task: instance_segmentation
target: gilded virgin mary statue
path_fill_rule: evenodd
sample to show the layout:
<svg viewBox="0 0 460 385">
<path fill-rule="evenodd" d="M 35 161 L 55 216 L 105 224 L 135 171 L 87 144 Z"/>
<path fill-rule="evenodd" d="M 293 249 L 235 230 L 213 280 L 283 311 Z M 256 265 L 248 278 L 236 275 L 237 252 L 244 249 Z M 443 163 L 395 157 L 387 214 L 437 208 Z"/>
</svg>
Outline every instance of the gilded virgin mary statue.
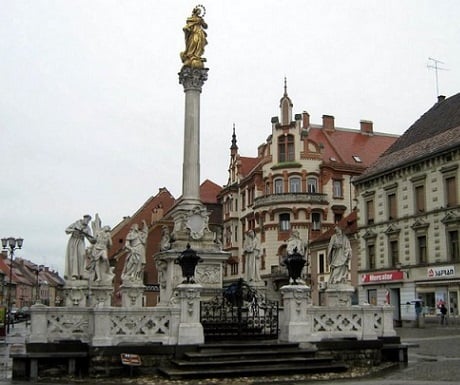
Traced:
<svg viewBox="0 0 460 385">
<path fill-rule="evenodd" d="M 205 13 L 205 9 L 202 5 L 198 5 L 193 9 L 192 14 L 187 20 L 184 28 L 183 29 L 185 36 L 185 51 L 181 52 L 180 55 L 184 67 L 203 68 L 206 59 L 201 56 L 204 54 L 204 48 L 207 43 L 207 35 L 205 29 L 207 29 L 207 25 L 203 18 Z"/>
</svg>

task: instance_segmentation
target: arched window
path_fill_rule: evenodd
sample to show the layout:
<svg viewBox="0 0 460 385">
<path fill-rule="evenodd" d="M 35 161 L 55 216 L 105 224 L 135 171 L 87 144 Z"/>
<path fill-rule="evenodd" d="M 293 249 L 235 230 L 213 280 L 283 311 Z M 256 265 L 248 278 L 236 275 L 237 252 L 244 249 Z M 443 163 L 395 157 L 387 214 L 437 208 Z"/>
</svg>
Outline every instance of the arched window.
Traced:
<svg viewBox="0 0 460 385">
<path fill-rule="evenodd" d="M 291 177 L 289 180 L 289 188 L 290 188 L 289 192 L 294 193 L 300 193 L 301 191 L 301 181 L 300 177 Z"/>
<path fill-rule="evenodd" d="M 278 142 L 278 156 L 279 162 L 295 161 L 294 140 L 294 136 L 292 135 L 284 135 L 279 137 Z"/>
<path fill-rule="evenodd" d="M 307 189 L 308 193 L 317 193 L 318 191 L 318 181 L 316 177 L 308 177 L 307 180 Z"/>
<path fill-rule="evenodd" d="M 283 181 L 280 177 L 279 179 L 274 180 L 274 193 L 277 194 L 282 194 L 284 192 L 283 185 Z"/>
</svg>

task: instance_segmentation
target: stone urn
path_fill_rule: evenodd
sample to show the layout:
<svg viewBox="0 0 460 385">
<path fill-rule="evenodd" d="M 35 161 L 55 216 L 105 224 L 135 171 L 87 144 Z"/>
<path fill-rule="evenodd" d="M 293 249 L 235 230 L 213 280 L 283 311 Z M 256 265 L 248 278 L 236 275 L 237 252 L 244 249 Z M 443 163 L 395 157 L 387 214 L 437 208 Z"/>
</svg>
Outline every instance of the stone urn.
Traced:
<svg viewBox="0 0 460 385">
<path fill-rule="evenodd" d="M 182 272 L 182 276 L 186 279 L 181 283 L 195 283 L 194 279 L 195 273 L 195 269 L 198 263 L 198 262 L 202 262 L 202 258 L 197 255 L 196 251 L 192 250 L 189 243 L 187 244 L 186 249 L 176 258 L 175 263 L 180 265 Z"/>
</svg>

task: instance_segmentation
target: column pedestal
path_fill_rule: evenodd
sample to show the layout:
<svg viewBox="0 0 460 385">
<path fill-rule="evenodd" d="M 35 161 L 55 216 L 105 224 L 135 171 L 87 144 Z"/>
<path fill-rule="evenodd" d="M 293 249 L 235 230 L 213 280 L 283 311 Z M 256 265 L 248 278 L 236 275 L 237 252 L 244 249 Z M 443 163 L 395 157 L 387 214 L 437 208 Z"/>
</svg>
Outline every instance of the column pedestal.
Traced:
<svg viewBox="0 0 460 385">
<path fill-rule="evenodd" d="M 307 316 L 307 307 L 311 305 L 310 287 L 303 285 L 285 285 L 280 290 L 283 298 L 284 310 L 282 319 L 280 323 L 280 333 L 279 338 L 281 341 L 294 342 L 307 342 L 311 332 L 312 325 L 309 324 Z"/>
<path fill-rule="evenodd" d="M 177 288 L 179 293 L 180 311 L 180 321 L 178 335 L 178 345 L 199 344 L 204 343 L 204 336 L 203 327 L 200 322 L 200 293 L 202 288 L 201 285 L 193 284 L 180 284 Z"/>
</svg>

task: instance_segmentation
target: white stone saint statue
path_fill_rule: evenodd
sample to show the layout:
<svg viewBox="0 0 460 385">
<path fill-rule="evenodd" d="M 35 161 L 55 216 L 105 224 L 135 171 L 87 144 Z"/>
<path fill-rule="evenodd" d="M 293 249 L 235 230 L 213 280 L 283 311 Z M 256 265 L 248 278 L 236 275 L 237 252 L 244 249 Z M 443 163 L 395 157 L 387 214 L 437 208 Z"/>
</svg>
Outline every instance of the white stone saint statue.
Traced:
<svg viewBox="0 0 460 385">
<path fill-rule="evenodd" d="M 346 235 L 344 235 L 341 228 L 337 226 L 335 229 L 335 234 L 331 238 L 328 247 L 327 254 L 330 264 L 330 268 L 331 270 L 328 282 L 328 286 L 348 283 L 349 262 L 352 256 L 352 251 L 350 243 Z"/>
<path fill-rule="evenodd" d="M 70 235 L 67 245 L 65 260 L 65 267 L 64 278 L 68 280 L 77 280 L 86 279 L 86 273 L 85 268 L 86 260 L 85 239 L 92 237 L 91 231 L 89 224 L 91 216 L 86 214 L 83 218 L 78 220 L 67 227 L 65 232 Z"/>
<path fill-rule="evenodd" d="M 260 261 L 261 251 L 260 243 L 254 231 L 253 230 L 249 230 L 246 235 L 243 248 L 244 248 L 245 262 L 245 274 L 247 282 L 260 282 L 261 280 L 259 268 Z"/>
<path fill-rule="evenodd" d="M 143 283 L 143 273 L 146 262 L 145 251 L 148 232 L 148 226 L 144 219 L 141 229 L 137 224 L 133 224 L 126 238 L 125 247 L 128 253 L 125 262 L 124 269 L 121 276 L 123 283 L 134 282 Z"/>
<path fill-rule="evenodd" d="M 111 285 L 114 277 L 113 269 L 110 265 L 108 257 L 108 249 L 112 246 L 111 231 L 110 226 L 101 226 L 101 221 L 98 214 L 96 214 L 95 219 L 92 223 L 92 227 L 94 236 L 88 239 L 92 245 L 89 250 L 90 259 L 86 269 L 89 273 L 89 279 L 97 285 Z"/>
</svg>

